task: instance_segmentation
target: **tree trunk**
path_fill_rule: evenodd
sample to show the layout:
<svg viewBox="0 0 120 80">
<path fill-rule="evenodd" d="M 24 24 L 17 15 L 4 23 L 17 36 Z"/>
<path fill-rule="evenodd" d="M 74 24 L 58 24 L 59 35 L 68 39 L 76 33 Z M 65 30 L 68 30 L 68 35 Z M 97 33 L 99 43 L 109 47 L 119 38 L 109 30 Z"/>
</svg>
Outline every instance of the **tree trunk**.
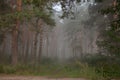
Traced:
<svg viewBox="0 0 120 80">
<path fill-rule="evenodd" d="M 26 42 L 26 47 L 24 59 L 24 64 L 27 64 L 28 63 L 29 53 L 28 55 L 29 49 L 29 39 L 28 41 L 29 37 Z"/>
<path fill-rule="evenodd" d="M 37 61 L 36 57 L 37 59 L 37 48 L 38 38 L 38 34 L 40 33 L 36 32 L 35 35 L 34 46 L 33 59 L 34 64 L 36 64 Z"/>
<path fill-rule="evenodd" d="M 38 34 L 39 34 L 38 30 L 39 24 L 38 26 L 39 20 L 39 18 L 37 18 L 36 21 L 35 29 L 36 31 L 35 32 L 34 43 L 34 47 L 33 51 L 34 49 L 33 54 L 33 58 L 32 56 L 33 60 L 33 64 L 36 64 L 37 60 L 37 48 L 38 38 Z"/>
<path fill-rule="evenodd" d="M 41 25 L 40 27 L 40 46 L 39 51 L 38 60 L 40 63 L 41 59 L 42 52 L 43 40 L 43 30 Z"/>
<path fill-rule="evenodd" d="M 49 50 L 49 38 L 47 33 L 47 39 L 46 37 L 47 41 L 46 48 L 47 52 L 47 56 L 48 58 Z"/>
<path fill-rule="evenodd" d="M 19 17 L 18 19 L 17 17 L 16 25 L 13 30 L 12 37 L 13 37 L 12 40 L 12 52 L 13 50 L 12 55 L 12 64 L 15 65 L 17 64 L 18 60 L 18 29 L 20 25 Z M 21 8 L 22 0 L 17 0 L 17 12 L 20 12 L 21 10 Z M 14 5 L 13 4 L 13 6 L 14 6 Z M 14 10 L 14 9 L 13 8 L 13 10 Z"/>
</svg>

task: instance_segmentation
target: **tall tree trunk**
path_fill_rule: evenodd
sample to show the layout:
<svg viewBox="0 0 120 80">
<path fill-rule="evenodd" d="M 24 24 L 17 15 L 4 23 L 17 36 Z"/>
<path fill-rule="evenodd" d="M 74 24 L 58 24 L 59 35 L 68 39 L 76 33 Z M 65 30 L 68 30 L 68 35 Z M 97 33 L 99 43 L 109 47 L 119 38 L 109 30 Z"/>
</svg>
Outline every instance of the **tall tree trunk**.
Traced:
<svg viewBox="0 0 120 80">
<path fill-rule="evenodd" d="M 41 25 L 40 27 L 40 44 L 39 51 L 38 60 L 40 63 L 41 59 L 42 52 L 43 40 L 43 30 Z"/>
<path fill-rule="evenodd" d="M 24 59 L 24 64 L 28 63 L 28 59 L 29 53 L 28 55 L 29 49 L 29 40 L 28 39 L 30 38 L 28 38 L 26 43 L 26 47 Z"/>
<path fill-rule="evenodd" d="M 39 31 L 38 33 L 38 29 L 39 25 L 38 27 L 39 19 L 39 18 L 36 19 L 36 23 L 35 26 L 36 24 L 35 29 L 36 31 L 35 32 L 34 43 L 34 47 L 33 51 L 34 49 L 33 54 L 33 58 L 32 56 L 33 60 L 33 64 L 36 64 L 37 60 L 37 49 L 38 37 Z"/>
<path fill-rule="evenodd" d="M 41 60 L 42 51 L 43 41 L 43 32 L 42 23 L 43 25 L 42 21 L 41 19 L 38 25 L 39 27 L 40 32 L 39 30 L 40 36 L 40 44 L 38 57 L 38 62 L 42 61 Z"/>
<path fill-rule="evenodd" d="M 47 41 L 46 47 L 47 53 L 47 58 L 49 55 L 48 56 L 49 52 L 49 38 L 47 33 L 47 39 L 46 37 Z"/>
<path fill-rule="evenodd" d="M 38 38 L 38 34 L 40 33 L 36 32 L 35 35 L 34 46 L 33 59 L 34 64 L 36 64 L 37 60 L 37 48 Z"/>
<path fill-rule="evenodd" d="M 18 60 L 18 29 L 20 25 L 19 17 L 18 19 L 17 17 L 16 25 L 13 30 L 12 37 L 13 37 L 12 40 L 12 52 L 13 50 L 12 55 L 12 64 L 15 65 L 17 64 Z M 16 2 L 17 6 L 17 12 L 20 12 L 21 10 L 22 0 L 17 0 L 17 4 Z M 13 4 L 13 6 L 14 6 L 14 5 Z"/>
</svg>

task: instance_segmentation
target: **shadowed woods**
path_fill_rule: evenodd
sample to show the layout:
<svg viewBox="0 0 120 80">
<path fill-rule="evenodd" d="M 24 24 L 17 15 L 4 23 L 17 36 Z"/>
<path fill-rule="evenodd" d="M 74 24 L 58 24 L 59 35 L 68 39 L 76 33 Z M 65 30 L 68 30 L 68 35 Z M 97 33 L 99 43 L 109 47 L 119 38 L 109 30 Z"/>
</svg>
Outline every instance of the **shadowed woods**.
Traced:
<svg viewBox="0 0 120 80">
<path fill-rule="evenodd" d="M 23 77 L 26 76 L 46 76 L 49 78 L 53 78 L 57 79 L 58 78 L 67 80 L 66 77 L 71 78 L 75 78 L 79 80 L 83 80 L 80 78 L 95 80 L 110 80 L 115 78 L 119 79 L 120 75 L 120 58 L 119 60 L 120 54 L 120 45 L 119 30 L 120 23 L 119 16 L 119 10 L 120 2 L 117 0 L 59 0 L 7 0 L 5 1 L 1 0 L 0 3 L 0 74 L 9 75 L 19 75 L 14 77 L 9 77 L 12 79 L 31 79 L 35 78 L 36 80 L 43 77 Z M 3 76 L 0 79 L 8 79 Z"/>
</svg>

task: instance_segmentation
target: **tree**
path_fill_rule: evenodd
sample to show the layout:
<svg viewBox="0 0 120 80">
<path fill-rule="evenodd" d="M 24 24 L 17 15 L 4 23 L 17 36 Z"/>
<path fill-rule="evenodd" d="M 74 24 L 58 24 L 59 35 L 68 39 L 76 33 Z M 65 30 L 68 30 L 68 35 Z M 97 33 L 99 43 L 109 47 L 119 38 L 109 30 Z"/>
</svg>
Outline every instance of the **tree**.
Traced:
<svg viewBox="0 0 120 80">
<path fill-rule="evenodd" d="M 5 36 L 4 34 L 7 32 L 8 32 L 9 27 L 11 27 L 11 25 L 9 25 L 13 22 L 10 21 L 10 19 L 7 14 L 9 14 L 11 9 L 9 5 L 3 0 L 1 0 L 0 3 L 0 43 L 2 43 Z"/>
<path fill-rule="evenodd" d="M 110 21 L 109 26 L 105 29 L 105 33 L 102 34 L 104 34 L 103 39 L 100 44 L 101 47 L 106 51 L 107 51 L 108 55 L 109 56 L 118 58 L 117 57 L 119 58 L 120 56 L 120 8 L 119 10 L 120 5 L 120 1 L 118 0 L 114 0 L 111 6 L 110 6 L 106 9 L 101 10 L 101 13 L 104 14 L 108 15 L 111 20 Z"/>
<path fill-rule="evenodd" d="M 52 19 L 50 14 L 47 12 L 47 8 L 50 7 L 48 4 L 50 1 L 54 1 L 52 0 L 49 1 L 45 0 L 9 0 L 10 3 L 8 3 L 8 1 L 1 0 L 0 3 L 0 29 L 1 33 L 0 31 L 1 43 L 2 41 L 5 33 L 9 31 L 10 32 L 12 32 L 12 64 L 15 65 L 17 64 L 18 60 L 18 38 L 19 34 L 18 33 L 19 27 L 21 24 L 22 20 L 26 19 L 27 18 L 31 19 L 31 22 L 33 18 L 36 19 L 35 22 L 34 28 L 36 32 L 36 36 L 34 45 L 36 46 L 37 42 L 37 39 L 36 39 L 39 32 L 41 35 L 41 47 L 42 45 L 42 35 L 43 33 L 41 25 L 38 23 L 42 21 L 43 23 L 41 24 L 46 23 L 50 25 L 54 25 L 55 24 L 53 19 Z M 26 6 L 30 6 L 32 5 L 34 6 L 30 8 L 32 9 L 27 8 L 27 9 L 22 8 Z M 27 21 L 30 22 L 30 20 Z"/>
<path fill-rule="evenodd" d="M 18 30 L 20 25 L 20 21 L 18 17 L 16 19 L 16 24 L 13 29 L 12 38 L 13 39 L 12 42 L 12 52 L 13 50 L 12 55 L 12 64 L 15 65 L 17 64 L 18 60 L 17 56 L 18 58 Z M 16 3 L 17 9 L 16 7 L 16 12 L 19 12 L 17 13 L 21 12 L 22 6 L 22 0 L 17 0 Z M 14 0 L 11 1 L 13 2 Z M 15 5 L 14 3 L 13 6 Z M 13 10 L 14 12 L 14 7 Z"/>
<path fill-rule="evenodd" d="M 54 26 L 55 24 L 54 20 L 51 18 L 51 14 L 49 13 L 49 9 L 50 10 L 52 6 L 51 5 L 51 1 L 54 1 L 52 0 L 48 0 L 50 1 L 44 0 L 30 0 L 32 1 L 26 0 L 25 3 L 26 4 L 29 6 L 32 5 L 33 6 L 31 10 L 32 12 L 31 17 L 31 21 L 30 21 L 32 24 L 33 28 L 32 28 L 35 33 L 34 42 L 34 43 L 33 47 L 34 45 L 33 49 L 34 47 L 33 51 L 34 50 L 32 54 L 32 59 L 33 59 L 32 61 L 35 65 L 36 62 L 40 62 L 42 52 L 43 38 L 43 30 L 44 24 L 51 25 L 49 26 Z M 37 58 L 37 53 L 36 50 L 37 52 L 38 37 L 39 33 L 40 35 L 40 44 L 38 57 Z"/>
</svg>

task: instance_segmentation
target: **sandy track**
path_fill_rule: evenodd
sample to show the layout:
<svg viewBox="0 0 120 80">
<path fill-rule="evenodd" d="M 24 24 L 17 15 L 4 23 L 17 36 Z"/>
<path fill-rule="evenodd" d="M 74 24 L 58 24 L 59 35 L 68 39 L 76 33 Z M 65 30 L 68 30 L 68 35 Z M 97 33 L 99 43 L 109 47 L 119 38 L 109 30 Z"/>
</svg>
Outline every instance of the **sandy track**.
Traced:
<svg viewBox="0 0 120 80">
<path fill-rule="evenodd" d="M 86 79 L 78 78 L 52 78 L 54 79 L 50 78 L 41 77 L 37 77 L 31 76 L 33 77 L 29 76 L 0 76 L 0 80 L 84 80 Z"/>
</svg>

